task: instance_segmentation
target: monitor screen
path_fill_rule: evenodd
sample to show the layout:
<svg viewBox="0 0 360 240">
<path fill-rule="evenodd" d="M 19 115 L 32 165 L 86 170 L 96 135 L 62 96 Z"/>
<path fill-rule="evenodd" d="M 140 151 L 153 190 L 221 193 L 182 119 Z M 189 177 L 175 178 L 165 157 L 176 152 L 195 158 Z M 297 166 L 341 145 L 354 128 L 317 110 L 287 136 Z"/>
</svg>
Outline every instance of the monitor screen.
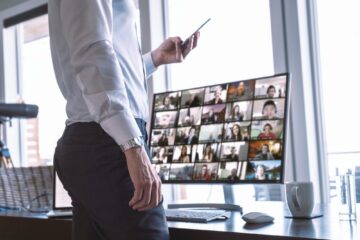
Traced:
<svg viewBox="0 0 360 240">
<path fill-rule="evenodd" d="M 288 90 L 288 74 L 281 74 L 272 76 L 238 81 L 190 89 L 159 93 L 154 95 L 149 144 L 152 163 L 164 183 L 214 183 L 218 182 L 237 183 L 282 183 L 283 179 L 285 144 L 286 119 L 288 114 L 287 107 L 289 101 Z"/>
</svg>

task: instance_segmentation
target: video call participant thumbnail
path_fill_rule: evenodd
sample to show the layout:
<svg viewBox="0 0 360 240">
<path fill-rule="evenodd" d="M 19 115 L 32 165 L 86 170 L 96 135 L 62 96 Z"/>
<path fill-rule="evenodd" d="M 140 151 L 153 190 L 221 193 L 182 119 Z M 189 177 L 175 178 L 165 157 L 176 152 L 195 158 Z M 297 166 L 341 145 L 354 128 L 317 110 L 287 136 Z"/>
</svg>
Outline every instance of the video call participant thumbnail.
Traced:
<svg viewBox="0 0 360 240">
<path fill-rule="evenodd" d="M 199 142 L 200 143 L 217 142 L 221 142 L 222 138 L 223 128 L 223 124 L 211 124 L 207 125 L 202 125 L 200 129 Z"/>
<path fill-rule="evenodd" d="M 214 143 L 206 143 L 208 144 L 203 144 L 193 145 L 192 154 L 193 155 L 192 158 L 193 158 L 195 162 L 213 162 L 218 161 L 218 145 L 220 144 Z"/>
<path fill-rule="evenodd" d="M 195 164 L 187 163 L 172 163 L 171 165 L 169 179 L 172 180 L 191 180 L 193 179 L 194 165 Z"/>
<path fill-rule="evenodd" d="M 218 167 L 218 163 L 206 163 L 208 164 L 202 163 L 197 163 L 196 165 L 195 163 L 194 174 L 194 180 L 206 180 L 204 181 L 216 180 Z"/>
<path fill-rule="evenodd" d="M 220 164 L 218 172 L 218 180 L 224 180 L 235 181 L 240 180 L 240 178 L 239 176 L 240 172 L 239 165 L 241 165 L 241 162 L 220 162 Z"/>
<path fill-rule="evenodd" d="M 202 123 L 205 124 L 219 123 L 224 122 L 225 118 L 225 116 L 226 104 L 218 104 L 216 105 L 205 106 L 203 107 L 202 118 Z"/>
<path fill-rule="evenodd" d="M 249 81 L 242 81 L 234 83 L 230 83 L 228 87 L 227 98 L 228 101 L 240 101 L 246 100 L 253 99 L 254 95 L 255 80 L 251 80 Z"/>
<path fill-rule="evenodd" d="M 151 135 L 151 146 L 165 146 L 174 145 L 176 128 L 170 128 L 168 129 L 153 129 Z"/>
<path fill-rule="evenodd" d="M 169 180 L 170 168 L 171 164 L 153 164 L 153 166 L 154 166 L 157 173 L 161 180 L 161 181 L 165 181 Z"/>
<path fill-rule="evenodd" d="M 268 120 L 266 121 L 254 121 L 252 122 L 251 131 L 251 139 L 264 140 L 269 140 L 282 139 L 283 137 L 283 130 L 284 126 L 283 124 L 283 120 Z"/>
<path fill-rule="evenodd" d="M 248 158 L 248 149 L 249 147 L 248 142 L 227 142 L 221 144 L 221 155 L 220 160 L 223 161 L 238 161 L 247 160 Z"/>
<path fill-rule="evenodd" d="M 166 110 L 172 110 L 177 109 L 179 105 L 179 101 L 181 96 L 181 93 L 179 92 L 175 92 L 171 93 L 167 93 L 156 95 L 155 99 L 154 108 L 155 111 Z"/>
<path fill-rule="evenodd" d="M 155 118 L 154 123 L 154 128 L 171 128 L 176 126 L 176 123 L 178 111 L 176 109 L 175 111 L 171 111 L 155 112 L 154 117 Z"/>
<path fill-rule="evenodd" d="M 171 162 L 172 152 L 173 151 L 173 147 L 153 147 L 151 148 L 152 156 L 152 163 L 159 164 L 161 164 Z"/>
<path fill-rule="evenodd" d="M 236 122 L 232 123 L 228 123 L 224 124 L 224 136 L 223 141 L 246 141 L 250 140 L 250 134 L 249 136 L 251 122 Z"/>
<path fill-rule="evenodd" d="M 204 99 L 205 88 L 199 88 L 197 89 L 186 90 L 182 91 L 181 106 L 182 107 L 197 107 L 203 105 Z"/>
<path fill-rule="evenodd" d="M 200 125 L 201 121 L 202 107 L 192 107 L 194 108 L 189 108 L 181 109 L 179 114 L 178 125 L 180 127 L 190 126 L 195 125 Z"/>
<path fill-rule="evenodd" d="M 224 85 L 220 85 L 209 87 L 208 86 L 205 90 L 205 104 L 212 104 L 210 105 L 216 104 L 220 104 L 225 103 L 226 99 L 227 90 L 226 89 L 227 84 L 222 84 Z"/>
<path fill-rule="evenodd" d="M 225 119 L 227 122 L 232 121 L 248 121 L 252 119 L 252 110 L 253 102 L 251 101 L 241 101 L 243 102 L 238 102 L 228 103 L 226 106 L 226 110 Z"/>
<path fill-rule="evenodd" d="M 250 161 L 247 168 L 246 179 L 249 180 L 257 180 L 261 181 L 270 180 L 280 180 L 282 166 L 281 165 L 281 160 L 269 160 L 265 161 Z"/>
<path fill-rule="evenodd" d="M 183 144 L 188 145 L 197 144 L 199 140 L 198 135 L 199 130 L 199 126 L 193 126 L 189 127 L 182 127 L 177 129 L 175 143 L 178 144 Z"/>
<path fill-rule="evenodd" d="M 269 79 L 265 79 L 257 80 L 255 86 L 255 98 L 259 99 L 260 98 L 284 98 L 286 93 L 286 77 L 284 76 L 277 76 Z"/>
<path fill-rule="evenodd" d="M 274 141 L 270 140 L 268 141 L 252 141 L 250 142 L 249 153 L 249 159 L 254 160 L 268 160 L 281 159 L 282 157 L 282 144 L 280 140 L 276 140 Z"/>
<path fill-rule="evenodd" d="M 191 156 L 191 145 L 181 145 L 179 146 L 175 146 L 174 149 L 173 160 L 172 162 L 186 163 L 190 163 L 191 161 L 190 154 Z"/>
<path fill-rule="evenodd" d="M 284 118 L 284 114 L 285 100 L 283 99 L 277 99 L 275 100 L 269 99 L 265 100 L 258 100 L 254 101 L 254 105 L 253 118 L 256 120 L 267 120 L 280 119 Z"/>
<path fill-rule="evenodd" d="M 276 138 L 276 136 L 274 132 L 273 131 L 273 127 L 270 123 L 266 123 L 263 128 L 263 132 L 262 132 L 258 135 L 258 139 L 261 140 L 275 140 Z"/>
</svg>

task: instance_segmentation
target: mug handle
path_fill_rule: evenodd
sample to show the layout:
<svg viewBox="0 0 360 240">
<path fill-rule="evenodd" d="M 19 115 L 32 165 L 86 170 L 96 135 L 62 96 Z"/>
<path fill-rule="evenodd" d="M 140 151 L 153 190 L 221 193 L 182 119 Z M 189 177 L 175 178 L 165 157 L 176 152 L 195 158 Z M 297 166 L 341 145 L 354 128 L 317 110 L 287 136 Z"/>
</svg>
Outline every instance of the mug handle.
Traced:
<svg viewBox="0 0 360 240">
<path fill-rule="evenodd" d="M 298 198 L 298 194 L 299 188 L 298 186 L 294 186 L 291 190 L 291 195 L 292 201 L 297 211 L 300 211 L 301 209 Z"/>
</svg>

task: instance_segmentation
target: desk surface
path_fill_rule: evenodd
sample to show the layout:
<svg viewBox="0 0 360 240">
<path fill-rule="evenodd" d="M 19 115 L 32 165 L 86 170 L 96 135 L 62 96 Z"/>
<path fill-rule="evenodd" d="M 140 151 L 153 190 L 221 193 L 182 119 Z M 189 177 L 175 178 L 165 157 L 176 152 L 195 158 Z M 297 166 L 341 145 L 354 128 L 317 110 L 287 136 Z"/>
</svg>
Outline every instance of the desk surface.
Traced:
<svg viewBox="0 0 360 240">
<path fill-rule="evenodd" d="M 241 218 L 240 213 L 232 213 L 231 218 L 225 221 L 217 221 L 205 224 L 201 223 L 168 222 L 169 227 L 172 240 L 181 239 L 193 239 L 200 240 L 204 239 L 208 240 L 223 239 L 229 240 L 234 239 L 269 239 L 269 235 L 273 239 L 343 239 L 345 240 L 360 239 L 360 221 L 339 221 L 336 206 L 330 210 L 330 206 L 321 207 L 317 207 L 318 209 L 322 208 L 324 216 L 310 220 L 298 220 L 285 218 L 284 215 L 288 213 L 287 209 L 282 202 L 256 202 L 248 206 L 243 206 L 245 213 L 252 211 L 259 211 L 267 213 L 275 218 L 274 222 L 270 224 L 258 225 L 247 225 Z M 13 212 L 0 212 L 0 239 L 9 239 L 14 240 L 21 239 L 31 239 L 42 240 L 40 239 L 65 240 L 70 239 L 71 231 L 71 219 L 47 219 L 45 215 Z M 360 209 L 360 204 L 357 208 Z"/>
<path fill-rule="evenodd" d="M 211 235 L 206 239 L 222 239 L 218 236 L 227 236 L 227 239 L 236 239 L 236 237 L 242 236 L 246 239 L 269 239 L 269 235 L 273 239 L 325 239 L 343 239 L 345 240 L 360 239 L 360 221 L 340 221 L 337 210 L 335 205 L 330 211 L 330 205 L 322 206 L 317 206 L 314 212 L 322 212 L 325 216 L 308 220 L 285 218 L 284 216 L 290 214 L 285 204 L 281 202 L 256 202 L 249 206 L 243 206 L 244 213 L 255 211 L 267 213 L 275 218 L 274 223 L 259 225 L 250 225 L 243 221 L 239 213 L 232 213 L 231 218 L 226 221 L 219 221 L 206 224 L 196 223 L 170 222 L 168 224 L 170 229 L 174 232 L 178 233 L 183 231 L 187 233 L 193 233 L 205 231 L 211 231 Z M 357 209 L 360 209 L 359 204 Z"/>
</svg>

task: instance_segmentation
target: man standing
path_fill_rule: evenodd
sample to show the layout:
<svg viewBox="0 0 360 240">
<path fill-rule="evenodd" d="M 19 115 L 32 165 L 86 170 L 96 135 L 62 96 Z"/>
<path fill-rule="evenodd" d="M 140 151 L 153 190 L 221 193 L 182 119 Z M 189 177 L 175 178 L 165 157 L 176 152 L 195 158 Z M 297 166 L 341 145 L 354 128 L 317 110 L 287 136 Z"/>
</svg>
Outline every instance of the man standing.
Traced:
<svg viewBox="0 0 360 240">
<path fill-rule="evenodd" d="M 48 0 L 51 53 L 56 77 L 60 89 L 67 102 L 66 109 L 68 117 L 65 130 L 57 145 L 54 158 L 54 165 L 58 175 L 72 199 L 73 211 L 73 239 L 111 239 L 168 239 L 169 235 L 162 205 L 161 182 L 150 162 L 148 149 L 145 143 L 147 139 L 146 124 L 148 117 L 147 86 L 146 78 L 159 66 L 163 64 L 181 62 L 196 45 L 199 34 L 193 35 L 185 49 L 181 50 L 182 40 L 178 37 L 168 38 L 155 50 L 143 56 L 139 47 L 135 22 L 135 6 L 131 0 Z"/>
</svg>

